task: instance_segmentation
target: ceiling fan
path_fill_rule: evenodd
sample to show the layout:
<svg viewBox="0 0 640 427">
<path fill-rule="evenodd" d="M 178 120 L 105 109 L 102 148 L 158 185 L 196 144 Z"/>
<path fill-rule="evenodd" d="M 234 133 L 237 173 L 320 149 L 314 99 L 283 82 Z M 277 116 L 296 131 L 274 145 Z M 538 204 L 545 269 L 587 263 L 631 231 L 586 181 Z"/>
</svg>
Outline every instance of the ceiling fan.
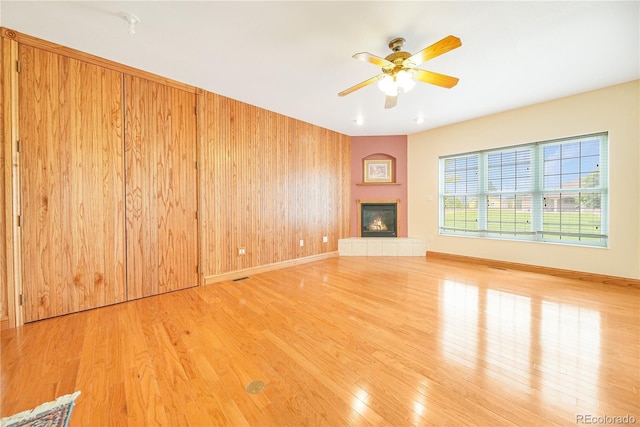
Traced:
<svg viewBox="0 0 640 427">
<path fill-rule="evenodd" d="M 397 105 L 397 97 L 399 93 L 405 93 L 412 89 L 416 81 L 428 83 L 447 88 L 455 86 L 458 82 L 458 78 L 416 68 L 420 64 L 461 46 L 460 38 L 450 35 L 412 55 L 401 50 L 406 40 L 402 38 L 395 38 L 389 42 L 389 48 L 393 51 L 385 59 L 367 52 L 357 53 L 352 57 L 382 67 L 382 73 L 340 92 L 338 96 L 345 96 L 374 82 L 378 81 L 378 86 L 386 95 L 385 108 L 391 108 Z"/>
</svg>

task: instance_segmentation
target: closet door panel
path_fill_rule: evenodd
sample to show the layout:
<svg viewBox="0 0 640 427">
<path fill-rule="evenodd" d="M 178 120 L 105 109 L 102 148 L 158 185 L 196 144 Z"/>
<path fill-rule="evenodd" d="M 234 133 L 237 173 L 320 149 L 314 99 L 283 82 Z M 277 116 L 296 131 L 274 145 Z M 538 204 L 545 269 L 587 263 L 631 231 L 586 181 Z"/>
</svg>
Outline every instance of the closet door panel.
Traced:
<svg viewBox="0 0 640 427">
<path fill-rule="evenodd" d="M 128 298 L 132 299 L 197 286 L 197 235 L 196 112 L 196 94 L 169 87 L 132 76 L 125 76 L 126 134 L 125 138 L 126 180 L 128 284 Z"/>
<path fill-rule="evenodd" d="M 124 301 L 126 297 L 124 239 L 124 168 L 122 126 L 122 74 L 93 65 L 27 46 L 19 46 L 21 69 L 19 80 L 19 129 L 22 148 L 20 159 L 21 169 L 23 290 L 25 301 L 25 322 L 33 321 Z"/>
</svg>

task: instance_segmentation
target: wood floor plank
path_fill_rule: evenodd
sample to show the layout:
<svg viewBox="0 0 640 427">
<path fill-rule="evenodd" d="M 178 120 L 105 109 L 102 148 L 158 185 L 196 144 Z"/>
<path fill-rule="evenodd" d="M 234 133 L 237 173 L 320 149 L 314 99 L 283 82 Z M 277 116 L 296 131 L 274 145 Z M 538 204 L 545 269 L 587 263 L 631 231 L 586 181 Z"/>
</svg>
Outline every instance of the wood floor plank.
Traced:
<svg viewBox="0 0 640 427">
<path fill-rule="evenodd" d="M 640 291 L 632 288 L 511 270 L 499 270 L 447 260 L 427 260 L 421 257 L 337 257 L 295 267 L 259 274 L 241 281 L 232 281 L 179 291 L 41 321 L 2 331 L 1 416 L 7 416 L 76 390 L 82 390 L 69 426 L 208 426 L 511 425 L 575 425 L 578 416 L 631 416 L 640 421 Z M 265 389 L 254 395 L 244 389 L 251 381 L 262 381 Z"/>
</svg>

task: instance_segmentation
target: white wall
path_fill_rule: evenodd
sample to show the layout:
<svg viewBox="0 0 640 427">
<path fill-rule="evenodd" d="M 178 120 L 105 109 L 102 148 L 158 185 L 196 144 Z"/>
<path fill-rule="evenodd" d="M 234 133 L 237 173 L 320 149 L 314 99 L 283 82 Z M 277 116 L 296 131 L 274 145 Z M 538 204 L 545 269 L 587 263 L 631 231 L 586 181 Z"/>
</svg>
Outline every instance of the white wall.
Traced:
<svg viewBox="0 0 640 427">
<path fill-rule="evenodd" d="M 408 136 L 408 237 L 427 238 L 428 251 L 438 252 L 601 274 L 640 279 L 640 80 L 564 98 L 431 130 Z M 438 160 L 440 156 L 599 132 L 609 131 L 610 203 L 608 248 L 594 248 L 534 242 L 524 242 L 472 237 L 460 237 L 438 235 Z"/>
</svg>

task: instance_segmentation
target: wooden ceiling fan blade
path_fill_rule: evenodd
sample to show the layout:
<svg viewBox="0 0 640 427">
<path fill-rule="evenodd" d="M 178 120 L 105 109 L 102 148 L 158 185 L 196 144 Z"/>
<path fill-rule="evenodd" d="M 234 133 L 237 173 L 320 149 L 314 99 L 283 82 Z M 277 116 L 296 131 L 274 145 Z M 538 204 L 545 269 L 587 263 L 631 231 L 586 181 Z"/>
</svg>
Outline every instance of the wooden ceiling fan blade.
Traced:
<svg viewBox="0 0 640 427">
<path fill-rule="evenodd" d="M 384 74 L 380 74 L 373 77 L 367 80 L 353 86 L 339 93 L 338 92 L 338 96 L 344 96 L 349 94 L 370 84 L 378 80 L 382 77 L 384 76 Z"/>
<path fill-rule="evenodd" d="M 460 38 L 450 35 L 427 47 L 408 58 L 403 63 L 404 66 L 410 67 L 411 65 L 416 66 L 424 62 L 434 58 L 454 49 L 461 46 Z"/>
<path fill-rule="evenodd" d="M 393 63 L 385 59 L 372 54 L 367 52 L 362 52 L 353 55 L 353 58 L 379 66 L 385 68 L 391 68 L 395 65 Z"/>
<path fill-rule="evenodd" d="M 417 69 L 413 69 L 414 77 L 415 80 L 436 85 L 441 87 L 450 88 L 454 86 L 458 83 L 459 79 L 458 78 L 429 71 Z"/>
<path fill-rule="evenodd" d="M 386 96 L 385 103 L 385 109 L 387 109 L 395 107 L 397 104 L 397 96 Z"/>
</svg>

